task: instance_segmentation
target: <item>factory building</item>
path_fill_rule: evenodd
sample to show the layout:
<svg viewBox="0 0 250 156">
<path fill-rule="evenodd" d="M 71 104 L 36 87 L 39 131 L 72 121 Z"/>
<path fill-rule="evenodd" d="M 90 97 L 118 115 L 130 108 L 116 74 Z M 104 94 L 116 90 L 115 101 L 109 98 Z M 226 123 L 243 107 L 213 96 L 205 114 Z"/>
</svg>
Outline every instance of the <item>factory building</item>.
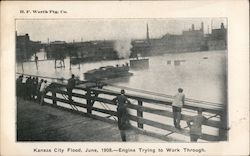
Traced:
<svg viewBox="0 0 250 156">
<path fill-rule="evenodd" d="M 194 24 L 192 24 L 190 29 L 182 31 L 182 34 L 179 35 L 175 34 L 170 34 L 168 33 L 164 35 L 160 38 L 156 38 L 150 39 L 149 36 L 149 29 L 147 25 L 147 29 L 146 34 L 147 38 L 143 40 L 132 40 L 131 57 L 135 57 L 139 54 L 143 56 L 159 55 L 167 53 L 190 52 L 200 51 L 217 50 L 225 50 L 227 47 L 227 29 L 225 28 L 223 23 L 222 23 L 220 28 L 218 29 L 212 29 L 212 30 L 211 34 L 207 34 L 207 36 L 204 32 L 204 24 L 202 21 L 199 29 L 195 29 L 195 28 Z"/>
</svg>

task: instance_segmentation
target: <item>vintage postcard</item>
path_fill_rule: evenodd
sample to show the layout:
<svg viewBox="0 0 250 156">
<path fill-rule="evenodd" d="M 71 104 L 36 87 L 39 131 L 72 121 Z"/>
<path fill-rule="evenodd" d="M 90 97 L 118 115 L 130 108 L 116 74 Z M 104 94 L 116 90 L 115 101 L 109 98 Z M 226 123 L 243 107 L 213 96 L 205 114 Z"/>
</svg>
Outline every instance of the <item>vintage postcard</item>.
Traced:
<svg viewBox="0 0 250 156">
<path fill-rule="evenodd" d="M 154 2 L 148 1 L 78 2 L 55 2 L 9 2 L 1 2 L 1 137 L 1 155 L 153 155 L 249 155 L 249 29 L 248 1 L 162 1 Z"/>
</svg>

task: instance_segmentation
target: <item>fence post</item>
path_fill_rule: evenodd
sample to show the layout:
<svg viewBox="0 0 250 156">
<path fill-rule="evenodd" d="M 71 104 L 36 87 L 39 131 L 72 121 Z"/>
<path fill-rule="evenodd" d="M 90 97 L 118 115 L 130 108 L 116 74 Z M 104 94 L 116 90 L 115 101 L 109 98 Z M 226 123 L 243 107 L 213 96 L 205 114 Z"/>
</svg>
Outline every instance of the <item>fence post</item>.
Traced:
<svg viewBox="0 0 250 156">
<path fill-rule="evenodd" d="M 57 105 L 56 94 L 56 90 L 54 89 L 52 89 L 52 97 L 53 105 Z"/>
<path fill-rule="evenodd" d="M 224 109 L 220 114 L 220 118 L 221 126 L 219 130 L 219 141 L 223 141 L 227 140 L 227 131 L 228 130 L 227 126 L 228 128 L 227 123 L 228 125 L 227 120 L 227 109 Z"/>
<path fill-rule="evenodd" d="M 137 117 L 141 117 L 142 119 L 143 115 L 143 111 L 137 110 Z M 143 124 L 138 122 L 137 124 L 139 126 L 137 127 L 143 129 Z M 143 104 L 141 100 L 138 100 L 138 106 L 143 106 Z"/>
<path fill-rule="evenodd" d="M 91 101 L 90 97 L 91 99 L 91 94 L 90 90 L 87 90 L 86 96 L 87 94 L 87 100 L 86 98 L 87 102 L 87 113 L 90 114 L 92 113 L 92 106 Z"/>
</svg>

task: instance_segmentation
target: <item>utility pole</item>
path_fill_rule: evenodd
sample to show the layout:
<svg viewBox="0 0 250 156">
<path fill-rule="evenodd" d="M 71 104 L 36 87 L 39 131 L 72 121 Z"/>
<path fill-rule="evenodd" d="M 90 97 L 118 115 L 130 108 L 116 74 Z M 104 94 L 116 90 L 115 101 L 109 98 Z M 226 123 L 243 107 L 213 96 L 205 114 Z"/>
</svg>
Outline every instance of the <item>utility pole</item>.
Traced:
<svg viewBox="0 0 250 156">
<path fill-rule="evenodd" d="M 147 42 L 150 43 L 149 32 L 148 24 L 147 22 L 147 27 L 146 34 Z"/>
</svg>

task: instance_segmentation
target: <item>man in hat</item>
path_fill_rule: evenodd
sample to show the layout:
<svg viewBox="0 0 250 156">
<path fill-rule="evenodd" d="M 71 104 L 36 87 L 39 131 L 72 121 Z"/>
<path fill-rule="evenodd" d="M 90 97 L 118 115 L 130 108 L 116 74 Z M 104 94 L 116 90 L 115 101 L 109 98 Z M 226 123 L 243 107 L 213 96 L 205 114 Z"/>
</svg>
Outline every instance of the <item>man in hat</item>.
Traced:
<svg viewBox="0 0 250 156">
<path fill-rule="evenodd" d="M 73 73 L 70 79 L 68 79 L 68 83 L 66 88 L 67 88 L 68 95 L 68 99 L 71 101 L 73 101 L 72 98 L 72 91 L 75 86 L 76 82 L 75 80 L 75 76 Z"/>
<path fill-rule="evenodd" d="M 187 121 L 187 125 L 189 126 L 190 130 L 190 141 L 193 142 L 197 142 L 197 140 L 201 137 L 202 133 L 202 125 L 204 122 L 205 121 L 208 119 L 202 115 L 202 109 L 200 108 L 198 108 L 198 115 L 197 115 L 193 117 Z"/>
<path fill-rule="evenodd" d="M 127 104 L 130 104 L 130 102 L 125 95 L 125 90 L 122 89 L 121 92 L 122 93 L 112 100 L 118 105 L 117 108 L 118 125 L 118 126 L 121 135 L 122 141 L 126 141 L 126 135 L 125 131 L 130 127 L 128 116 Z"/>
</svg>

